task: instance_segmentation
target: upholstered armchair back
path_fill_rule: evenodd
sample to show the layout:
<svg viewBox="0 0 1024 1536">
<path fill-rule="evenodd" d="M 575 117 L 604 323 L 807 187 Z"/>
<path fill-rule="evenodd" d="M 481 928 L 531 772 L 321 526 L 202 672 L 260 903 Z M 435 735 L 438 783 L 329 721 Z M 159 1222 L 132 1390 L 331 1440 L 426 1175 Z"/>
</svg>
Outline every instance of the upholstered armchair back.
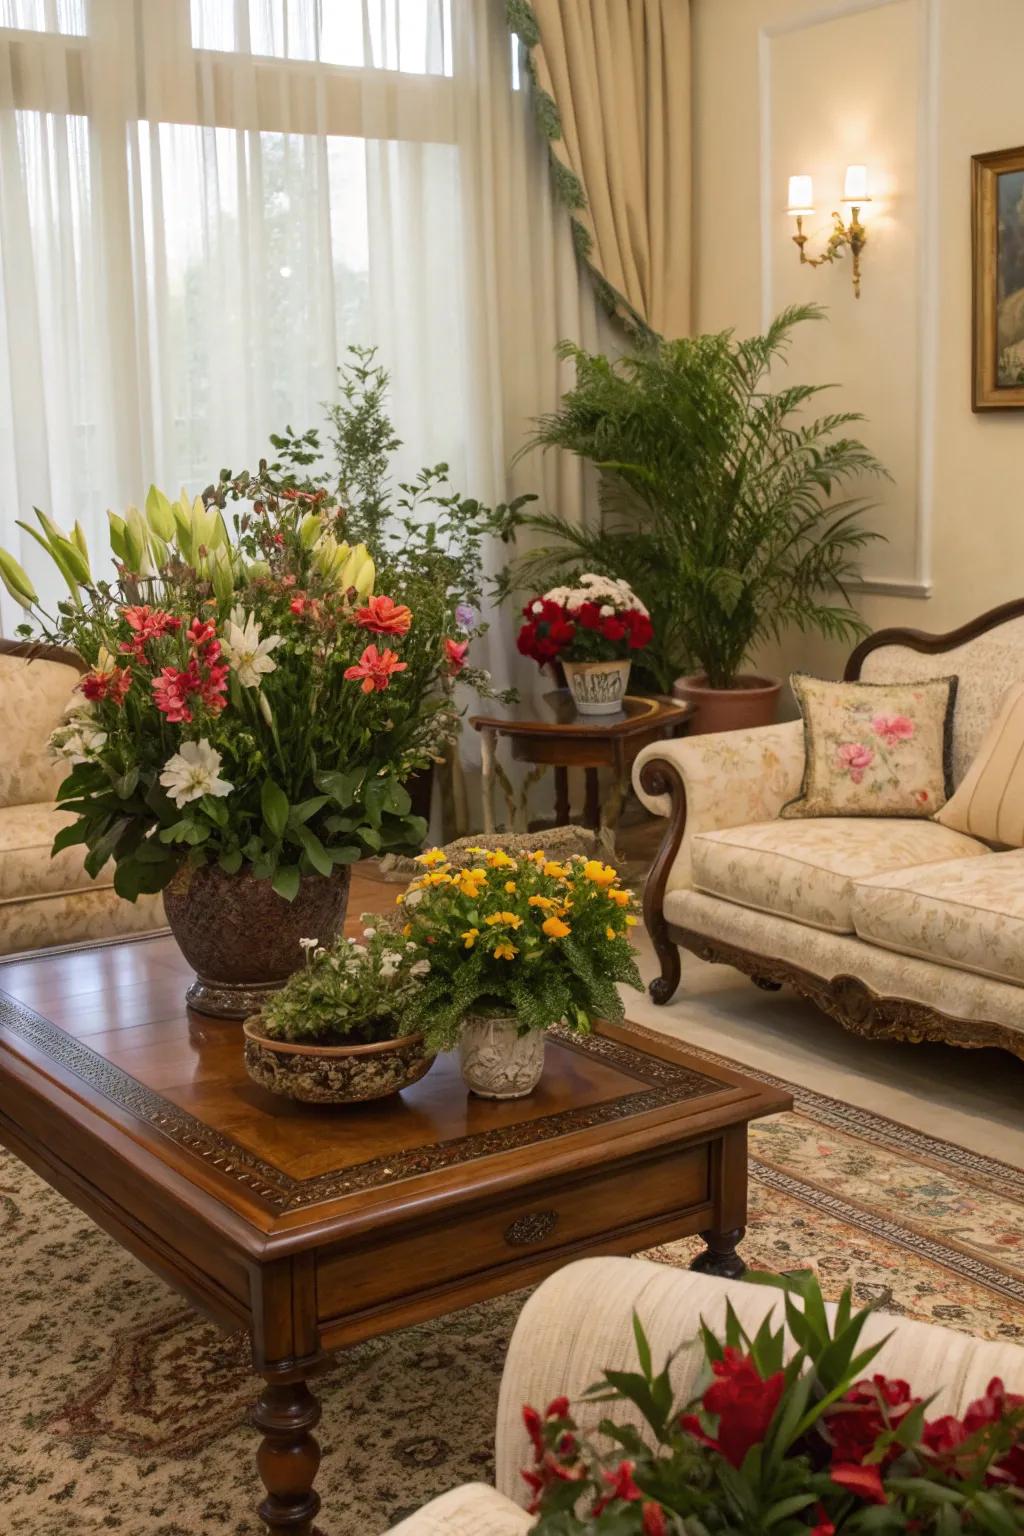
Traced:
<svg viewBox="0 0 1024 1536">
<path fill-rule="evenodd" d="M 51 760 L 47 750 L 48 735 L 60 724 L 79 675 L 77 661 L 52 659 L 39 655 L 28 658 L 23 647 L 0 641 L 0 807 L 52 801 L 67 769 Z"/>
<path fill-rule="evenodd" d="M 912 632 L 903 632 L 904 644 L 896 641 L 901 632 L 893 631 L 873 637 L 854 653 L 846 677 L 860 676 L 866 682 L 903 682 L 954 675 L 959 678 L 953 733 L 953 781 L 960 783 L 995 715 L 1002 695 L 1012 683 L 1024 681 L 1024 612 L 1018 612 L 970 636 L 971 624 L 946 636 L 920 636 L 929 645 L 921 648 L 909 642 Z M 891 634 L 893 643 L 873 644 Z M 947 640 L 953 642 L 948 648 L 936 648 Z M 1024 607 L 1017 602 L 1006 609 Z"/>
</svg>

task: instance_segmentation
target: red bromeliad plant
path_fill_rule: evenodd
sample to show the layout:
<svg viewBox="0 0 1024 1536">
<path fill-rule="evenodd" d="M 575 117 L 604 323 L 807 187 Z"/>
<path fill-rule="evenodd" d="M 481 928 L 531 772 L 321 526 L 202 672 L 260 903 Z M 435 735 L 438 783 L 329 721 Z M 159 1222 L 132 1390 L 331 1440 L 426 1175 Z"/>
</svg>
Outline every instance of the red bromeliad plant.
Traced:
<svg viewBox="0 0 1024 1536">
<path fill-rule="evenodd" d="M 858 1347 L 868 1309 L 854 1314 L 848 1288 L 830 1321 L 815 1277 L 802 1273 L 786 1277 L 759 1275 L 748 1278 L 786 1290 L 786 1322 L 798 1349 L 784 1361 L 784 1332 L 767 1317 L 751 1339 L 728 1304 L 724 1342 L 701 1324 L 710 1380 L 691 1402 L 675 1402 L 667 1364 L 656 1373 L 641 1323 L 634 1317 L 639 1371 L 608 1371 L 583 1401 L 632 1405 L 646 1429 L 605 1418 L 599 1425 L 599 1441 L 581 1434 L 566 1397 L 555 1398 L 543 1414 L 526 1406 L 523 1418 L 534 1449 L 534 1462 L 523 1474 L 534 1494 L 535 1536 L 808 1536 L 880 1536 L 907 1532 L 943 1536 L 964 1532 L 1001 1536 L 1024 1532 L 1024 1397 L 1009 1394 L 997 1378 L 961 1418 L 927 1416 L 928 1406 L 906 1382 L 863 1374 L 882 1345 Z"/>
<path fill-rule="evenodd" d="M 525 621 L 516 640 L 519 651 L 542 665 L 546 663 L 626 660 L 651 642 L 653 631 L 647 610 L 625 582 L 590 573 L 579 576 L 577 586 L 555 588 L 528 603 L 523 610 Z"/>
</svg>

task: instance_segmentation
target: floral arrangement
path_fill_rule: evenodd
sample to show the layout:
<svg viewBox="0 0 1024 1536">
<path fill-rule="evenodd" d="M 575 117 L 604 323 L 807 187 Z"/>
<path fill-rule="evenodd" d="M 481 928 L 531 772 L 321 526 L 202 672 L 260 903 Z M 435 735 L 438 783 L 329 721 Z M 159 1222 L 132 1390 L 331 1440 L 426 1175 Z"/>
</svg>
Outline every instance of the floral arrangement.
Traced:
<svg viewBox="0 0 1024 1536">
<path fill-rule="evenodd" d="M 656 1372 L 641 1324 L 634 1318 L 639 1371 L 610 1371 L 584 1397 L 589 1402 L 629 1405 L 645 1426 L 644 1434 L 617 1414 L 600 1422 L 599 1441 L 581 1434 L 566 1397 L 556 1398 L 543 1413 L 525 1407 L 524 1420 L 534 1448 L 534 1462 L 523 1474 L 534 1494 L 535 1536 L 605 1533 L 612 1536 L 862 1536 L 912 1532 L 925 1536 L 952 1536 L 961 1531 L 1007 1536 L 1024 1531 L 1024 1397 L 1009 1394 L 997 1378 L 961 1418 L 928 1415 L 928 1402 L 915 1396 L 906 1381 L 863 1375 L 882 1345 L 860 1348 L 860 1336 L 870 1309 L 854 1313 L 848 1287 L 830 1323 L 818 1283 L 810 1273 L 752 1275 L 748 1278 L 786 1291 L 785 1316 L 797 1350 L 786 1363 L 784 1331 L 766 1318 L 752 1339 L 727 1303 L 725 1340 L 701 1324 L 708 1375 L 703 1390 L 691 1402 L 675 1403 L 668 1364 Z"/>
<path fill-rule="evenodd" d="M 345 512 L 326 492 L 307 493 L 274 484 L 262 470 L 260 479 L 232 481 L 233 496 L 248 503 L 226 524 L 223 488 L 174 502 L 152 487 L 143 510 L 109 518 L 116 581 L 93 577 L 81 527 L 68 535 L 42 513 L 33 535 L 55 562 L 70 590 L 53 615 L 44 612 L 30 579 L 9 553 L 0 556 L 0 577 L 34 620 L 18 632 L 73 648 L 88 664 L 63 727 L 53 736 L 52 749 L 70 765 L 58 799 L 77 819 L 57 834 L 53 852 L 77 842 L 88 846 L 85 868 L 92 877 L 113 857 L 116 890 L 129 899 L 162 889 L 182 865 L 218 864 L 228 875 L 246 867 L 291 901 L 304 874 L 325 876 L 368 853 L 421 847 L 426 823 L 413 814 L 403 779 L 432 759 L 457 715 L 445 682 L 464 664 L 464 640 L 417 622 L 415 611 L 394 596 L 374 592 L 375 562 L 366 546 L 343 539 Z"/>
<path fill-rule="evenodd" d="M 563 1021 L 572 1029 L 587 1031 L 594 1016 L 621 1020 L 624 1011 L 615 983 L 641 985 L 628 930 L 637 923 L 632 893 L 621 886 L 615 868 L 579 855 L 560 863 L 539 850 L 519 856 L 478 848 L 468 850 L 479 862 L 458 871 L 437 848 L 418 856 L 424 871 L 398 898 L 407 918 L 401 933 L 431 965 L 430 975 L 405 1014 L 410 1027 L 424 1028 L 429 1044 L 443 1050 L 456 1040 L 461 1019 L 469 1012 L 498 1015 L 517 1014 L 522 1029 L 543 1029 Z"/>
<path fill-rule="evenodd" d="M 415 947 L 397 933 L 395 924 L 364 913 L 363 944 L 341 937 L 324 947 L 314 937 L 300 941 L 306 953 L 306 966 L 294 973 L 279 991 L 271 993 L 260 1014 L 260 1031 L 271 1039 L 308 1045 L 367 1044 L 400 1037 L 405 1032 L 404 1013 L 431 969 L 429 960 L 417 956 Z"/>
<path fill-rule="evenodd" d="M 557 661 L 577 662 L 623 660 L 647 646 L 654 636 L 648 611 L 626 582 L 589 572 L 578 577 L 578 586 L 559 586 L 529 601 L 523 610 L 525 621 L 516 640 L 519 652 L 541 664 Z"/>
</svg>

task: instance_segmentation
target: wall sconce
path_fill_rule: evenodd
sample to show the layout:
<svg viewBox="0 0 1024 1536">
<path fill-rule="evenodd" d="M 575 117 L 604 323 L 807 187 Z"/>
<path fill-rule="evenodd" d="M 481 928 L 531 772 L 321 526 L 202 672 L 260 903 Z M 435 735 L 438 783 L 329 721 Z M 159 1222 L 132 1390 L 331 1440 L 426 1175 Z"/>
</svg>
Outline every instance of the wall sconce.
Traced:
<svg viewBox="0 0 1024 1536">
<path fill-rule="evenodd" d="M 868 236 L 859 216 L 861 207 L 871 200 L 867 191 L 867 168 L 863 165 L 851 165 L 846 168 L 842 201 L 850 210 L 849 222 L 845 223 L 839 213 L 833 212 L 833 229 L 824 251 L 817 257 L 809 257 L 804 250 L 808 237 L 803 231 L 803 217 L 814 213 L 812 177 L 805 175 L 796 175 L 789 178 L 788 214 L 796 218 L 796 232 L 792 237 L 799 250 L 800 263 L 815 267 L 840 259 L 845 246 L 851 251 L 854 295 L 860 297 L 860 257 Z"/>
</svg>

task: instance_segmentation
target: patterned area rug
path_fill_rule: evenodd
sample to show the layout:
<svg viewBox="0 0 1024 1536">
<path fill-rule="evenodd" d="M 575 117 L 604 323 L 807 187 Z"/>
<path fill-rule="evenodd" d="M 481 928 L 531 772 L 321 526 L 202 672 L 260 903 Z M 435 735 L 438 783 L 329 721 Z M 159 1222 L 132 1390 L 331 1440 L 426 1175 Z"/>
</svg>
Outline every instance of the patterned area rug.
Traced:
<svg viewBox="0 0 1024 1536">
<path fill-rule="evenodd" d="M 244 1337 L 223 1338 L 116 1244 L 11 1157 L 0 1153 L 0 1250 L 4 1257 L 3 1372 L 0 1376 L 0 1528 L 13 1536 L 263 1536 L 251 1511 L 259 1494 L 247 1413 L 253 1391 Z M 832 1295 L 849 1279 L 860 1301 L 992 1338 L 1024 1341 L 1024 1173 L 817 1094 L 793 1088 L 796 1110 L 751 1127 L 751 1221 L 743 1250 L 749 1264 L 780 1269 L 815 1265 Z M 319 1384 L 323 1402 L 322 1527 L 327 1536 L 375 1536 L 430 1497 L 458 1482 L 488 1477 L 497 1390 L 507 1341 L 524 1296 L 502 1298 L 356 1348 Z M 684 1267 L 699 1244 L 690 1241 L 658 1248 L 650 1257 Z"/>
</svg>

